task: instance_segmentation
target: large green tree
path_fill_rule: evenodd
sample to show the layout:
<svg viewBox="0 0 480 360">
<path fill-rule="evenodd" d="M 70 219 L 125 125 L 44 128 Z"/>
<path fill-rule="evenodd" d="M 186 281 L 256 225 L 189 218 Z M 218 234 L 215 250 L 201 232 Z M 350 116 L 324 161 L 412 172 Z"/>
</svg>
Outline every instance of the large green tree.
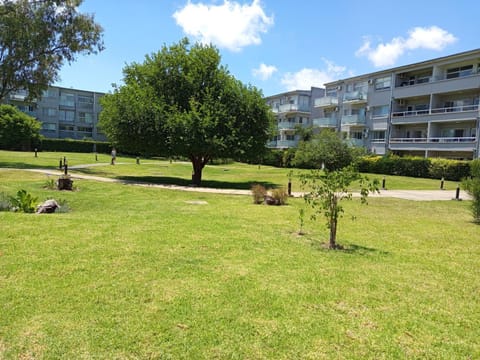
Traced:
<svg viewBox="0 0 480 360">
<path fill-rule="evenodd" d="M 20 89 L 27 89 L 30 98 L 37 98 L 52 83 L 58 79 L 58 72 L 65 61 L 73 62 L 78 54 L 84 54 L 97 53 L 103 49 L 102 30 L 101 26 L 96 23 L 92 15 L 79 13 L 77 9 L 83 0 L 1 0 L 0 5 L 0 102 L 10 93 Z"/>
<path fill-rule="evenodd" d="M 0 149 L 17 150 L 31 150 L 33 146 L 37 145 L 40 140 L 40 122 L 10 105 L 0 105 Z"/>
<path fill-rule="evenodd" d="M 298 167 L 319 169 L 324 168 L 328 170 L 338 170 L 347 166 L 355 161 L 357 150 L 350 146 L 338 136 L 339 134 L 326 128 L 319 133 L 314 135 L 307 141 L 301 141 L 298 147 L 293 160 L 294 165 Z"/>
<path fill-rule="evenodd" d="M 186 38 L 170 46 L 163 46 L 160 51 L 146 57 L 142 64 L 134 63 L 124 68 L 124 85 L 115 87 L 113 93 L 103 97 L 100 124 L 110 140 L 123 150 L 139 153 L 157 154 L 188 157 L 192 163 L 193 169 L 192 181 L 196 186 L 201 184 L 202 170 L 211 159 L 231 157 L 242 160 L 258 159 L 265 150 L 265 145 L 271 133 L 273 117 L 259 90 L 252 86 L 245 85 L 233 77 L 225 67 L 221 65 L 221 58 L 217 49 L 211 45 L 191 44 Z"/>
</svg>

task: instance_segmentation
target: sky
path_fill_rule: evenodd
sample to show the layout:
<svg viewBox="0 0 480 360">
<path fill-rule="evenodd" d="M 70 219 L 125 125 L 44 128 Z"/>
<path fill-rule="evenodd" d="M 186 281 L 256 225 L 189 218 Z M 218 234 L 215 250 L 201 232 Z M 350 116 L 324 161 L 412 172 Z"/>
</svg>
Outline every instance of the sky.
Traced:
<svg viewBox="0 0 480 360">
<path fill-rule="evenodd" d="M 480 48 L 480 28 L 476 0 L 404 0 L 400 1 L 378 0 L 344 0 L 340 1 L 310 0 L 291 1 L 287 0 L 84 0 L 78 11 L 91 14 L 104 30 L 104 51 L 96 55 L 79 55 L 75 62 L 63 66 L 57 86 L 101 92 L 111 92 L 113 84 L 122 85 L 122 69 L 129 64 L 143 62 L 146 55 L 158 52 L 164 45 L 168 46 L 188 37 L 191 41 L 215 45 L 221 54 L 222 62 L 235 77 L 246 84 L 250 84 L 262 90 L 264 97 L 287 91 L 301 89 L 309 90 L 311 86 L 322 87 L 328 82 Z"/>
</svg>

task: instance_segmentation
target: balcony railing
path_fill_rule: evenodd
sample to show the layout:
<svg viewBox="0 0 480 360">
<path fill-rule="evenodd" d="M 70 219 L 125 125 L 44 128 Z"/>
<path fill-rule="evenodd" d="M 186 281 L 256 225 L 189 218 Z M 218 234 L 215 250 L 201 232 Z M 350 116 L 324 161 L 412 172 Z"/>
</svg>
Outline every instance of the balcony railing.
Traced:
<svg viewBox="0 0 480 360">
<path fill-rule="evenodd" d="M 393 112 L 392 115 L 394 117 L 416 116 L 420 116 L 432 114 L 437 114 L 455 112 L 459 112 L 478 111 L 480 105 L 463 105 L 465 106 L 448 107 L 428 109 L 421 110 L 409 111 Z"/>
<path fill-rule="evenodd" d="M 277 125 L 278 129 L 293 129 L 298 125 L 302 126 L 300 125 L 303 125 L 298 123 L 293 122 L 281 121 L 280 123 L 279 121 Z"/>
<path fill-rule="evenodd" d="M 315 107 L 322 107 L 337 106 L 338 104 L 338 97 L 326 96 L 324 97 L 323 97 L 315 99 L 314 104 Z"/>
<path fill-rule="evenodd" d="M 324 118 L 314 118 L 312 121 L 312 122 L 314 126 L 323 127 L 336 127 L 337 125 L 337 119 L 335 118 L 328 118 L 322 117 Z"/>
<path fill-rule="evenodd" d="M 389 143 L 456 143 L 475 142 L 475 137 L 431 137 L 427 138 L 391 138 Z"/>
<path fill-rule="evenodd" d="M 344 99 L 343 97 L 344 102 L 366 102 L 367 100 L 367 94 L 360 91 L 355 91 L 351 92 L 348 92 L 344 94 Z"/>
<path fill-rule="evenodd" d="M 310 112 L 310 109 L 308 105 L 290 104 L 282 104 L 284 105 L 280 105 L 277 107 L 272 107 L 272 112 L 276 113 L 293 112 Z"/>
<path fill-rule="evenodd" d="M 344 125 L 362 125 L 366 123 L 365 119 L 365 115 L 359 114 L 355 114 L 353 115 L 346 115 L 342 116 L 341 123 L 342 127 Z"/>
</svg>

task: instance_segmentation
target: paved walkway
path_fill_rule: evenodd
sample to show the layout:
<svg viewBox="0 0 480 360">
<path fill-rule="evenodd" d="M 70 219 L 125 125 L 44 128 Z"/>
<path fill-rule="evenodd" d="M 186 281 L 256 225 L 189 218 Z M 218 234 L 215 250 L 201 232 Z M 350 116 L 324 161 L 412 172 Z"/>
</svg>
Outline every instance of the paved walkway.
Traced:
<svg viewBox="0 0 480 360">
<path fill-rule="evenodd" d="M 214 193 L 236 195 L 252 195 L 250 190 L 225 189 L 215 188 L 209 188 L 189 186 L 167 185 L 131 181 L 74 173 L 69 173 L 72 178 L 114 183 L 119 183 L 138 186 L 169 189 L 182 191 Z M 370 194 L 369 197 L 387 197 L 418 201 L 435 201 L 456 200 L 456 189 L 451 190 L 381 190 L 379 194 Z M 49 175 L 59 176 L 64 173 L 58 170 L 42 169 L 28 169 L 28 171 L 43 173 Z M 472 198 L 464 191 L 460 190 L 459 195 L 459 199 L 468 200 Z M 291 194 L 296 197 L 300 197 L 304 194 L 299 192 Z M 86 166 L 79 166 L 76 168 L 88 167 Z M 354 196 L 359 196 L 359 194 L 354 194 Z M 73 167 L 69 169 L 75 169 Z"/>
</svg>

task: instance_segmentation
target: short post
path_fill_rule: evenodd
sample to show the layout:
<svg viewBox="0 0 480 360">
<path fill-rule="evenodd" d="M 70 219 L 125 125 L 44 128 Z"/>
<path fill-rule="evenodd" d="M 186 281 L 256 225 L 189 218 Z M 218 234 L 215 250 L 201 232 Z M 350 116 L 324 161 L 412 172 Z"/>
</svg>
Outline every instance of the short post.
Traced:
<svg viewBox="0 0 480 360">
<path fill-rule="evenodd" d="M 456 190 L 455 200 L 460 200 L 460 196 L 459 198 L 460 192 L 460 187 L 458 184 Z"/>
<path fill-rule="evenodd" d="M 291 189 L 292 187 L 291 178 L 289 178 L 288 183 L 288 189 L 287 187 L 288 191 L 288 196 L 292 196 L 292 192 Z"/>
<path fill-rule="evenodd" d="M 440 185 L 440 189 L 443 190 L 444 190 L 444 177 L 442 177 L 441 180 Z"/>
<path fill-rule="evenodd" d="M 62 169 L 63 167 L 62 159 L 60 157 L 59 164 L 59 169 Z"/>
<path fill-rule="evenodd" d="M 36 147 L 34 150 L 35 154 L 35 158 L 37 158 L 37 151 L 38 151 Z"/>
<path fill-rule="evenodd" d="M 387 177 L 383 176 L 382 183 L 382 189 L 385 190 L 386 188 L 386 178 Z"/>
<path fill-rule="evenodd" d="M 138 156 L 136 158 L 136 164 L 139 165 L 140 165 L 140 160 Z"/>
<path fill-rule="evenodd" d="M 95 151 L 95 161 L 98 161 L 98 155 Z"/>
<path fill-rule="evenodd" d="M 64 165 L 64 175 L 68 175 L 68 165 L 66 162 Z"/>
</svg>

